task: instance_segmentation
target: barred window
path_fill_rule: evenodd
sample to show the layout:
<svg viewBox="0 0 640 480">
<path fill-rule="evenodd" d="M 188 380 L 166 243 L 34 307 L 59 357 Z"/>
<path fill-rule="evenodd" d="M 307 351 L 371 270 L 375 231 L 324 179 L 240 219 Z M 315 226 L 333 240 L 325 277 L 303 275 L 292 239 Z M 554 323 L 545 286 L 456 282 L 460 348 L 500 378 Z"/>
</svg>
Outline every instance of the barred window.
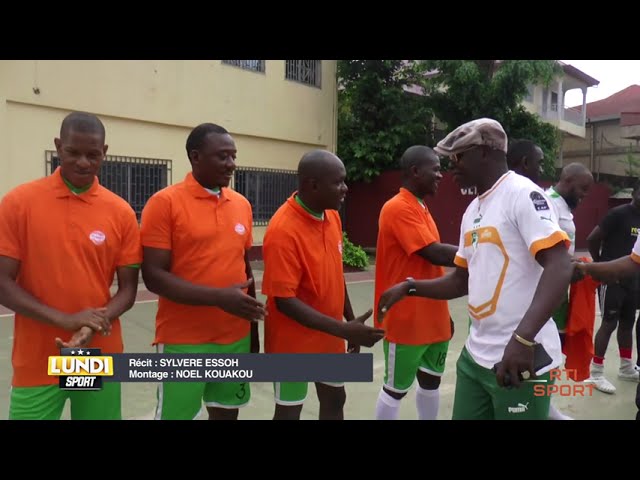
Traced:
<svg viewBox="0 0 640 480">
<path fill-rule="evenodd" d="M 247 70 L 264 73 L 265 71 L 265 60 L 222 60 L 222 63 L 225 64 L 238 67 Z"/>
<path fill-rule="evenodd" d="M 133 208 L 140 221 L 142 210 L 148 200 L 154 193 L 171 184 L 171 161 L 169 160 L 107 155 L 98 174 L 101 185 L 125 199 Z M 59 165 L 59 159 L 54 151 L 45 151 L 47 174 L 52 174 Z"/>
<path fill-rule="evenodd" d="M 321 89 L 321 60 L 286 60 L 285 71 L 285 78 L 291 80 L 316 87 Z"/>
<path fill-rule="evenodd" d="M 235 169 L 234 189 L 248 199 L 252 206 L 254 225 L 267 225 L 270 219 L 277 210 L 297 188 L 297 172 L 289 170 L 265 169 L 246 167 L 239 167 Z"/>
</svg>

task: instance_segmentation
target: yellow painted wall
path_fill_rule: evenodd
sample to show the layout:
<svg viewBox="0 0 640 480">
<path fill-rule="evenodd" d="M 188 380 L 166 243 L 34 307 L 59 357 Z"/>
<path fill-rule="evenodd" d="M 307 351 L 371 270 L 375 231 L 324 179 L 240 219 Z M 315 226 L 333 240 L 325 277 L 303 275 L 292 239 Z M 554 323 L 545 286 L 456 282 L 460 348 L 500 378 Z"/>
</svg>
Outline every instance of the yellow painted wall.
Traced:
<svg viewBox="0 0 640 480">
<path fill-rule="evenodd" d="M 322 89 L 315 88 L 285 79 L 285 61 L 266 61 L 266 73 L 258 73 L 223 64 L 220 60 L 202 61 L 48 61 L 0 61 L 0 73 L 4 78 L 3 97 L 16 102 L 29 103 L 71 110 L 85 110 L 104 115 L 189 127 L 208 121 L 220 124 L 234 133 L 318 145 L 334 145 L 336 80 L 336 61 L 322 61 Z M 39 88 L 39 95 L 33 92 L 33 88 Z"/>
<path fill-rule="evenodd" d="M 190 169 L 184 145 L 189 131 L 200 122 L 213 122 L 222 125 L 232 133 L 238 146 L 237 165 L 268 168 L 295 169 L 301 156 L 310 149 L 321 148 L 336 151 L 336 61 L 323 59 L 321 89 L 285 79 L 285 60 L 266 60 L 266 73 L 258 73 L 223 64 L 218 60 L 206 61 L 0 61 L 0 196 L 19 184 L 45 175 L 45 150 L 54 150 L 53 138 L 58 135 L 61 120 L 72 110 L 82 110 L 97 114 L 105 124 L 110 154 L 172 160 L 172 182 L 181 181 Z M 256 227 L 256 243 L 261 243 L 264 227 Z"/>
</svg>

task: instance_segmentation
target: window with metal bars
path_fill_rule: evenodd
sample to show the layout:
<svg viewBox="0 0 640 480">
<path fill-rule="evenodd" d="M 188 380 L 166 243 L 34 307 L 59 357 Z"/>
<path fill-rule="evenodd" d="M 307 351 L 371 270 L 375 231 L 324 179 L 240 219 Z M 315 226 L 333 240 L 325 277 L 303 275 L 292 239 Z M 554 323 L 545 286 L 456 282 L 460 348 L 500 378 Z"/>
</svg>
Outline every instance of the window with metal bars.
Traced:
<svg viewBox="0 0 640 480">
<path fill-rule="evenodd" d="M 101 185 L 125 199 L 133 208 L 140 221 L 142 210 L 148 200 L 154 193 L 171 184 L 171 160 L 107 155 L 101 166 L 98 176 Z M 46 151 L 46 174 L 52 174 L 59 165 L 59 159 L 54 151 Z"/>
<path fill-rule="evenodd" d="M 249 167 L 237 167 L 235 171 L 234 190 L 246 197 L 252 206 L 254 226 L 266 226 L 279 207 L 285 202 L 298 187 L 297 171 L 288 170 L 268 169 Z M 344 225 L 345 205 L 338 210 Z"/>
<path fill-rule="evenodd" d="M 297 172 L 288 170 L 264 169 L 249 167 L 239 167 L 235 169 L 234 190 L 246 197 L 252 205 L 254 225 L 267 225 L 270 219 L 277 210 L 297 188 Z"/>
<path fill-rule="evenodd" d="M 222 63 L 225 64 L 241 68 L 247 70 L 264 73 L 265 71 L 265 60 L 222 60 Z"/>
<path fill-rule="evenodd" d="M 285 78 L 291 80 L 319 88 L 321 88 L 321 60 L 285 60 Z"/>
</svg>

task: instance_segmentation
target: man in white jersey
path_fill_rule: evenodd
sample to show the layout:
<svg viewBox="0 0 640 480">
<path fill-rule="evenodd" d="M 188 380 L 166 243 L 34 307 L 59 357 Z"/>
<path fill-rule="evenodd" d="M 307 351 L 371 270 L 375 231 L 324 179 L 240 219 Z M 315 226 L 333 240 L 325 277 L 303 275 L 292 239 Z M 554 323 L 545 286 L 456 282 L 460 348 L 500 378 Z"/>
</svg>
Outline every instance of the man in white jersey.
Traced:
<svg viewBox="0 0 640 480">
<path fill-rule="evenodd" d="M 508 170 L 506 161 L 507 137 L 501 125 L 495 120 L 484 118 L 467 123 L 457 128 L 441 141 L 434 150 L 440 154 L 452 157 L 454 179 L 464 189 L 475 185 L 480 195 L 469 205 L 462 219 L 459 249 L 455 259 L 456 271 L 438 279 L 399 283 L 383 293 L 378 305 L 379 314 L 383 314 L 395 303 L 407 294 L 442 299 L 456 298 L 468 294 L 468 310 L 471 318 L 470 333 L 457 364 L 456 389 L 452 419 L 548 419 L 549 398 L 533 388 L 540 383 L 525 381 L 531 379 L 546 380 L 547 385 L 553 383 L 548 371 L 561 364 L 561 347 L 557 328 L 550 317 L 553 310 L 559 306 L 570 282 L 573 268 L 567 251 L 570 241 L 558 225 L 557 217 L 540 188 L 528 179 Z M 534 366 L 534 348 L 540 342 L 552 359 L 551 363 L 535 371 Z M 508 373 L 512 388 L 503 388 Z M 497 374 L 491 369 L 497 364 Z"/>
<path fill-rule="evenodd" d="M 563 168 L 558 183 L 550 188 L 545 192 L 550 199 L 558 219 L 559 226 L 568 236 L 571 242 L 569 253 L 572 257 L 575 252 L 575 238 L 576 228 L 573 218 L 573 212 L 584 198 L 593 184 L 594 180 L 592 175 L 588 168 L 580 163 L 571 163 Z M 562 305 L 553 313 L 553 318 L 557 325 L 563 343 L 564 335 L 566 328 L 568 308 L 568 296 L 564 297 Z M 574 276 L 574 280 L 579 279 Z"/>
<path fill-rule="evenodd" d="M 587 167 L 580 163 L 571 163 L 563 168 L 559 181 L 545 192 L 551 201 L 551 205 L 557 215 L 560 228 L 566 233 L 570 240 L 569 254 L 573 257 L 575 250 L 575 240 L 576 228 L 573 218 L 573 212 L 584 198 L 594 182 L 592 174 Z M 553 312 L 552 317 L 558 328 L 562 346 L 564 341 L 568 318 L 569 306 L 568 290 L 559 308 Z M 554 406 L 553 401 L 550 405 L 549 420 L 571 420 L 572 418 L 564 414 Z M 572 281 L 578 281 L 582 276 L 579 270 L 575 269 Z"/>
<path fill-rule="evenodd" d="M 632 252 L 628 255 L 614 260 L 602 262 L 586 263 L 580 262 L 576 263 L 577 268 L 585 275 L 589 275 L 598 280 L 605 282 L 614 282 L 640 273 L 640 236 L 638 236 L 633 247 Z M 636 392 L 636 405 L 638 409 L 636 416 L 636 420 L 640 420 L 640 385 L 639 383 Z"/>
</svg>

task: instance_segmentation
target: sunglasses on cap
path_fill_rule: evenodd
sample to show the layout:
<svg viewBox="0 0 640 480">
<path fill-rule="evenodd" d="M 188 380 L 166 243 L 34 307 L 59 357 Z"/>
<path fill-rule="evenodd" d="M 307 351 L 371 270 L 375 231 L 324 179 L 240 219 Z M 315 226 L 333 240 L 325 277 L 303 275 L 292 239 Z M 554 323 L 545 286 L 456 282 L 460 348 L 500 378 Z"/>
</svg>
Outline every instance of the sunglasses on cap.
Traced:
<svg viewBox="0 0 640 480">
<path fill-rule="evenodd" d="M 471 145 L 459 152 L 450 155 L 451 160 L 455 163 L 459 163 L 460 160 L 462 155 L 463 154 L 479 146 L 480 145 Z"/>
</svg>

